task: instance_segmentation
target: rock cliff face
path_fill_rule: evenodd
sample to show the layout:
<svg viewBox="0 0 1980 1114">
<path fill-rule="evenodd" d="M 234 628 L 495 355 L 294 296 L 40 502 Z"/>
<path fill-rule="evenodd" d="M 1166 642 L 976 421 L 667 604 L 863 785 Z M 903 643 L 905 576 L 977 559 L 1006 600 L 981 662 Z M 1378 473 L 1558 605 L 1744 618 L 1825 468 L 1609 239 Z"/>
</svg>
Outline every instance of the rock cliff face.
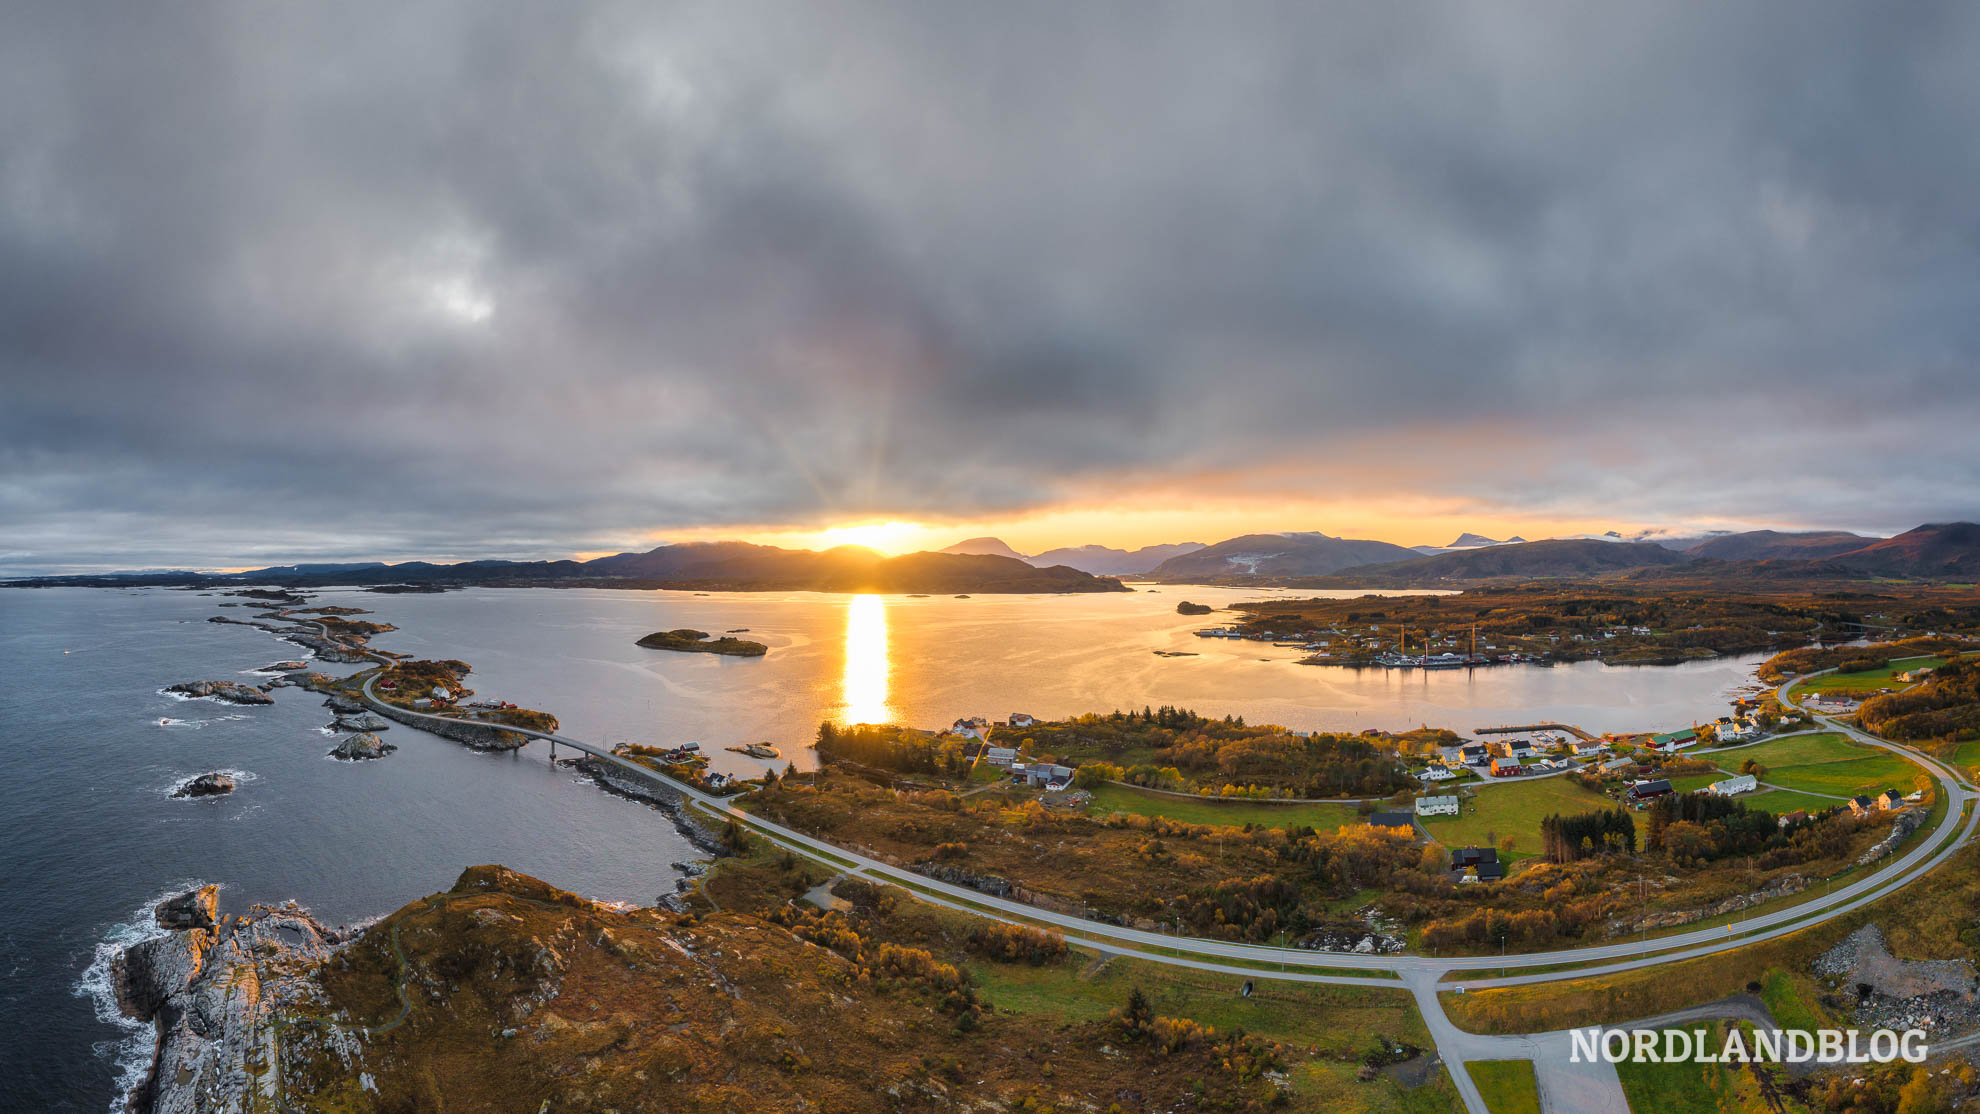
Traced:
<svg viewBox="0 0 1980 1114">
<path fill-rule="evenodd" d="M 172 933 L 128 948 L 115 962 L 114 981 L 125 1014 L 154 1024 L 158 1036 L 151 1075 L 128 1100 L 131 1114 L 243 1114 L 256 1109 L 271 1109 L 280 1084 L 282 1042 L 277 1028 L 323 1008 L 320 993 L 309 977 L 346 937 L 321 925 L 297 906 L 257 907 L 244 916 L 224 917 L 217 914 L 217 887 L 207 886 L 161 903 L 155 916 Z M 358 1042 L 341 1030 L 325 1029 L 314 1035 L 355 1057 Z"/>
<path fill-rule="evenodd" d="M 178 786 L 171 795 L 175 798 L 196 798 L 216 796 L 232 793 L 237 787 L 235 779 L 224 772 L 210 772 L 192 778 Z"/>
</svg>

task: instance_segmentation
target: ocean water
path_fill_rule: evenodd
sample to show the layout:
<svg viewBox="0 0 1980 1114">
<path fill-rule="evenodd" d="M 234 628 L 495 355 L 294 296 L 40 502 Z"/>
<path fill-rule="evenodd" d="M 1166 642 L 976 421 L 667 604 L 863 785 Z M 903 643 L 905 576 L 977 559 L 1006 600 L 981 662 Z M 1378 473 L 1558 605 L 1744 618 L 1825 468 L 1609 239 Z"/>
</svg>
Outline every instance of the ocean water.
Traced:
<svg viewBox="0 0 1980 1114">
<path fill-rule="evenodd" d="M 384 735 L 400 749 L 381 762 L 333 762 L 320 694 L 277 689 L 274 706 L 242 708 L 160 694 L 176 681 L 254 678 L 255 667 L 307 655 L 264 631 L 203 621 L 214 614 L 248 618 L 258 606 L 223 608 L 226 596 L 163 590 L 0 590 L 0 713 L 12 775 L 0 781 L 0 822 L 9 837 L 0 873 L 0 1111 L 108 1111 L 149 1047 L 149 1034 L 121 1022 L 104 992 L 108 955 L 149 932 L 149 905 L 201 881 L 222 883 L 222 909 L 295 898 L 329 923 L 358 923 L 450 885 L 464 866 L 498 861 L 594 897 L 647 903 L 673 887 L 675 862 L 693 854 L 663 814 L 549 764 L 542 744 L 491 756 L 397 725 Z M 747 774 L 763 764 L 719 748 L 767 740 L 802 768 L 812 762 L 805 745 L 822 718 L 942 725 L 963 714 L 1055 716 L 1166 703 L 1304 729 L 1454 727 L 1560 720 L 1597 730 L 1666 729 L 1716 714 L 1751 678 L 1753 657 L 1654 669 L 1583 665 L 1399 673 L 1296 666 L 1297 651 L 1193 637 L 1192 630 L 1221 620 L 1175 615 L 1179 599 L 1225 605 L 1260 593 L 1167 586 L 1155 592 L 1063 597 L 919 597 L 481 589 L 426 596 L 319 591 L 316 602 L 363 606 L 399 628 L 373 641 L 383 649 L 470 661 L 478 694 L 556 713 L 569 735 L 608 742 L 703 742 L 720 767 Z M 759 660 L 649 650 L 632 645 L 645 632 L 679 627 L 719 632 L 742 627 L 772 650 Z M 241 788 L 223 799 L 170 799 L 182 779 L 217 768 L 236 772 Z"/>
</svg>

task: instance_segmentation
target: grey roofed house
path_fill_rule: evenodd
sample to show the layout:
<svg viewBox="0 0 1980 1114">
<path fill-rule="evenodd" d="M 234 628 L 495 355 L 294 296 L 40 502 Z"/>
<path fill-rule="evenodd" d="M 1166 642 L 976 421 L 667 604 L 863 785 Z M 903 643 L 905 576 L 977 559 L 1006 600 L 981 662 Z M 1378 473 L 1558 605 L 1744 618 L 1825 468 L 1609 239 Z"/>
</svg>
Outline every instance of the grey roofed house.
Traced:
<svg viewBox="0 0 1980 1114">
<path fill-rule="evenodd" d="M 1599 769 L 1606 771 L 1619 770 L 1634 765 L 1635 759 L 1627 757 L 1620 757 L 1600 764 Z"/>
<path fill-rule="evenodd" d="M 1629 787 L 1628 795 L 1631 800 L 1642 801 L 1670 794 L 1673 790 L 1671 783 L 1665 779 L 1654 779 L 1640 782 Z"/>
<path fill-rule="evenodd" d="M 1452 869 L 1461 869 L 1486 863 L 1497 864 L 1499 854 L 1495 848 L 1465 847 L 1454 850 L 1451 854 Z"/>
<path fill-rule="evenodd" d="M 1415 819 L 1409 812 L 1393 811 L 1377 811 L 1368 816 L 1368 823 L 1373 826 L 1387 828 L 1414 831 Z"/>
</svg>

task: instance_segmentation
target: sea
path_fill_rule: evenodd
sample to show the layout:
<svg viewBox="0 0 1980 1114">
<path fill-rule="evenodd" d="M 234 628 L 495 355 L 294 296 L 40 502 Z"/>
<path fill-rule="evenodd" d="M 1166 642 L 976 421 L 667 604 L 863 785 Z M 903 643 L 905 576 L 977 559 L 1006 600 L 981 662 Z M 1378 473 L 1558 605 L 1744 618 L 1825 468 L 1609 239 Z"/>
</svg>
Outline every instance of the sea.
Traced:
<svg viewBox="0 0 1980 1114">
<path fill-rule="evenodd" d="M 0 787 L 0 1112 L 113 1111 L 143 1070 L 152 1034 L 120 1017 L 108 988 L 109 957 L 151 933 L 155 902 L 201 883 L 220 883 L 223 912 L 294 899 L 329 924 L 360 924 L 450 885 L 465 866 L 498 862 L 599 899 L 649 903 L 670 890 L 694 851 L 656 808 L 609 793 L 549 758 L 544 744 L 487 755 L 397 724 L 382 735 L 399 748 L 382 761 L 335 762 L 321 694 L 278 688 L 272 707 L 179 699 L 161 690 L 184 680 L 265 680 L 258 668 L 308 653 L 263 630 L 205 621 L 216 614 L 247 620 L 264 606 L 205 590 L 0 588 L 0 738 L 11 769 Z M 1750 684 L 1757 655 L 1667 667 L 1613 667 L 1598 663 L 1410 672 L 1296 665 L 1298 650 L 1194 635 L 1230 616 L 1179 616 L 1181 599 L 1218 607 L 1271 594 L 1239 589 L 1140 585 L 1135 593 L 1058 596 L 916 596 L 501 589 L 389 595 L 350 590 L 312 591 L 313 603 L 362 607 L 396 628 L 372 641 L 379 649 L 470 662 L 476 695 L 553 712 L 567 735 L 603 743 L 700 744 L 719 768 L 740 774 L 815 763 L 807 745 L 822 720 L 941 727 L 964 715 L 1054 717 L 1167 704 L 1309 731 L 1566 722 L 1592 730 L 1668 730 L 1718 715 Z M 766 643 L 766 657 L 738 658 L 638 648 L 640 635 L 684 627 Z M 187 777 L 229 770 L 240 784 L 231 796 L 187 801 L 169 795 Z M 722 748 L 766 741 L 781 754 L 763 762 Z M 310 663 L 338 675 L 357 666 Z"/>
</svg>

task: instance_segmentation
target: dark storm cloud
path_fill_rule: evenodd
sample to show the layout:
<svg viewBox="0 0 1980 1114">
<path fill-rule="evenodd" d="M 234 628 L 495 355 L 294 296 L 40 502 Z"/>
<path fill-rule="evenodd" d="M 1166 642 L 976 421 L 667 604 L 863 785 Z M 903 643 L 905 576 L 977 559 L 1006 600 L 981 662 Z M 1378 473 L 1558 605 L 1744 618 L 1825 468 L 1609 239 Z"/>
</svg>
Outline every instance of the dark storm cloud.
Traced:
<svg viewBox="0 0 1980 1114">
<path fill-rule="evenodd" d="M 638 530 L 872 515 L 1001 513 L 1045 504 L 1106 477 L 1181 482 L 1258 457 L 1315 461 L 1307 488 L 1384 480 L 1344 469 L 1337 445 L 1403 444 L 1418 490 L 1538 514 L 1660 521 L 1730 518 L 1891 529 L 1974 512 L 1980 299 L 1980 79 L 1976 17 L 1960 6 L 1684 9 L 1637 6 L 782 5 L 324 5 L 312 11 L 215 3 L 190 6 L 14 5 L 0 29 L 0 566 L 254 563 L 300 557 L 538 555 L 621 545 Z"/>
</svg>

